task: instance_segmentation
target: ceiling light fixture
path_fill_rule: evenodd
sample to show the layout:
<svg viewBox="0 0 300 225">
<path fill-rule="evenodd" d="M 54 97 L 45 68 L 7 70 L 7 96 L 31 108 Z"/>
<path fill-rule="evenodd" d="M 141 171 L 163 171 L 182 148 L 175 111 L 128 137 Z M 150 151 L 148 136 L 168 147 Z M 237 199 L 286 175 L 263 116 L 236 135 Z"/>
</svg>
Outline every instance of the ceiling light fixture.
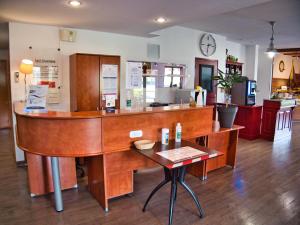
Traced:
<svg viewBox="0 0 300 225">
<path fill-rule="evenodd" d="M 72 0 L 68 2 L 69 5 L 73 7 L 79 7 L 82 3 L 80 1 L 76 0 Z"/>
<path fill-rule="evenodd" d="M 162 23 L 160 24 L 167 22 L 167 19 L 163 17 L 159 17 L 156 19 L 154 20 L 158 23 Z"/>
<path fill-rule="evenodd" d="M 267 48 L 266 52 L 270 58 L 273 58 L 278 52 L 274 47 L 274 29 L 275 21 L 270 21 L 269 24 L 271 25 L 272 29 L 272 35 L 270 39 L 270 43 L 268 48 Z"/>
</svg>

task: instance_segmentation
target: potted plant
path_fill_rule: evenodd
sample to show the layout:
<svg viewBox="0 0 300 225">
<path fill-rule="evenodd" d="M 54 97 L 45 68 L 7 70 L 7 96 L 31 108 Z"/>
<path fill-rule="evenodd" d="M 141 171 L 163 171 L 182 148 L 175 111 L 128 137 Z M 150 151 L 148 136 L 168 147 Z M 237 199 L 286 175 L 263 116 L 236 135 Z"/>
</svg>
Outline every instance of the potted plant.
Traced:
<svg viewBox="0 0 300 225">
<path fill-rule="evenodd" d="M 224 90 L 225 98 L 225 105 L 221 105 L 217 106 L 218 115 L 221 128 L 222 127 L 227 128 L 231 128 L 233 125 L 234 121 L 238 108 L 238 106 L 234 105 L 230 105 L 231 101 L 231 89 L 235 83 L 240 83 L 246 80 L 247 78 L 242 76 L 236 72 L 232 74 L 228 74 L 218 69 L 218 75 L 213 77 L 214 80 L 218 80 L 216 85 Z"/>
</svg>

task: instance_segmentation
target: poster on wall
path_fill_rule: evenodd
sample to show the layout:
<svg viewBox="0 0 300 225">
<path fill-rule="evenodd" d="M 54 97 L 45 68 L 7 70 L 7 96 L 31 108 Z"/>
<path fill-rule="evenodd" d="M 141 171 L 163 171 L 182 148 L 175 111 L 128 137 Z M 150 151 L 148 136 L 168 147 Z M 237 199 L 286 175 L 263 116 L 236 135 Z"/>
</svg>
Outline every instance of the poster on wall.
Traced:
<svg viewBox="0 0 300 225">
<path fill-rule="evenodd" d="M 47 103 L 52 104 L 56 103 L 60 103 L 60 78 L 59 73 L 60 75 L 60 70 L 58 60 L 56 57 L 35 57 L 34 62 L 33 72 L 32 83 L 36 85 L 48 85 L 48 88 Z"/>
<path fill-rule="evenodd" d="M 142 80 L 143 82 L 142 75 L 143 75 L 142 62 L 127 62 L 126 80 L 126 89 L 142 88 Z"/>
</svg>

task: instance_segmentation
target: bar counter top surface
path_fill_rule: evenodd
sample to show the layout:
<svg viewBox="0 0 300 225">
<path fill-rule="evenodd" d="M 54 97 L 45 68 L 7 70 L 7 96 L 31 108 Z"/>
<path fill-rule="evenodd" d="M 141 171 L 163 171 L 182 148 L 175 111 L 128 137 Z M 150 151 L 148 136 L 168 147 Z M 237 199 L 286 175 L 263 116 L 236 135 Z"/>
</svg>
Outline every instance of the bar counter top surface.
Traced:
<svg viewBox="0 0 300 225">
<path fill-rule="evenodd" d="M 192 107 L 187 104 L 179 105 L 175 105 L 160 107 L 146 107 L 139 109 L 125 110 L 127 109 L 118 109 L 112 113 L 108 113 L 104 110 L 98 111 L 84 111 L 78 112 L 56 111 L 51 111 L 51 110 L 44 112 L 37 110 L 34 112 L 25 112 L 24 109 L 25 105 L 24 102 L 16 102 L 14 105 L 14 112 L 18 115 L 28 117 L 50 119 L 68 119 L 72 118 L 76 119 L 87 118 L 97 118 L 114 116 L 133 115 L 138 114 L 153 113 L 157 113 L 167 111 L 191 110 L 193 110 L 204 108 L 211 108 L 214 106 L 198 106 Z"/>
</svg>

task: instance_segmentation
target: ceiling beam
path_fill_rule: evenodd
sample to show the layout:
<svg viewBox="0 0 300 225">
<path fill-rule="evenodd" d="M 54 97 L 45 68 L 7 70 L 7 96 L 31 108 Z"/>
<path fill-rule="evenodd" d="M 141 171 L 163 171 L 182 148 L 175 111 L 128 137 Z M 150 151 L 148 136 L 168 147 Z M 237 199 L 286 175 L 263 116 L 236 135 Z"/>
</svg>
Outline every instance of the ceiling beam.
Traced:
<svg viewBox="0 0 300 225">
<path fill-rule="evenodd" d="M 284 49 L 277 49 L 278 52 L 286 53 L 287 52 L 300 52 L 300 48 L 286 48 Z"/>
</svg>

